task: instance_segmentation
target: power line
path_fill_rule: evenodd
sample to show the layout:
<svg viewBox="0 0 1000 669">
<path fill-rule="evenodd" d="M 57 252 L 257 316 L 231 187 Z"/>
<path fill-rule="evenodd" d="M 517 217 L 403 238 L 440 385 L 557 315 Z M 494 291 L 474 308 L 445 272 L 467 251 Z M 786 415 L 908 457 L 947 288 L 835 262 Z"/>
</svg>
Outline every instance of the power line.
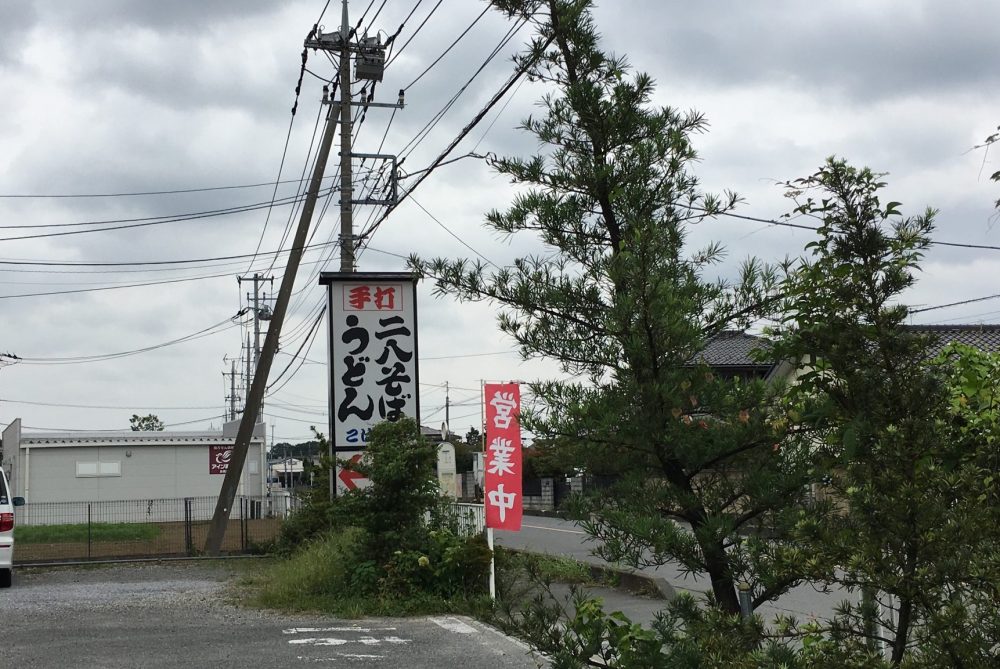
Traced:
<svg viewBox="0 0 1000 669">
<path fill-rule="evenodd" d="M 94 409 L 105 410 L 121 410 L 154 411 L 195 410 L 206 410 L 217 409 L 215 405 L 209 406 L 117 406 L 85 404 L 60 403 L 44 402 L 12 399 L 3 397 L 0 402 L 32 406 L 38 406 L 60 408 Z"/>
<path fill-rule="evenodd" d="M 239 260 L 252 257 L 252 254 L 239 254 L 237 255 L 209 257 L 203 258 L 144 261 L 120 261 L 98 262 L 76 261 L 59 261 L 16 259 L 0 259 L 0 265 L 17 265 L 59 267 L 121 267 L 202 263 L 218 261 Z M 327 242 L 308 245 L 301 247 L 303 251 L 330 246 L 337 242 Z M 278 255 L 291 252 L 294 248 L 284 250 L 280 249 L 257 254 L 261 256 Z"/>
<path fill-rule="evenodd" d="M 179 221 L 205 217 L 210 214 L 221 214 L 246 210 L 254 210 L 268 206 L 271 202 L 259 202 L 246 205 L 240 205 L 218 209 L 178 214 L 161 215 L 124 219 L 113 219 L 67 223 L 12 225 L 0 225 L 0 229 L 32 229 L 76 227 L 110 225 L 115 224 L 154 221 L 169 219 Z M 300 196 L 281 198 L 280 203 L 289 204 Z"/>
<path fill-rule="evenodd" d="M 412 81 L 403 88 L 404 91 L 408 90 L 415 84 L 445 57 L 470 31 L 490 10 L 491 6 L 487 5 L 484 9 L 460 35 L 428 66 Z"/>
<path fill-rule="evenodd" d="M 0 295 L 0 300 L 63 295 L 105 291 L 156 286 L 187 282 L 214 279 L 232 276 L 230 272 L 225 273 L 195 276 L 136 283 L 115 284 L 90 288 L 73 289 L 56 291 L 49 291 L 4 295 Z M 301 262 L 299 265 L 320 264 L 326 261 L 319 261 Z"/>
<path fill-rule="evenodd" d="M 378 228 L 409 194 L 416 190 L 420 185 L 450 154 L 454 149 L 506 94 L 526 72 L 529 67 L 534 63 L 534 59 L 528 59 L 523 62 L 505 83 L 491 98 L 486 104 L 438 156 L 411 187 L 403 192 L 394 204 L 389 206 L 378 219 L 357 237 L 356 248 L 370 238 Z M 544 45 L 537 52 L 542 53 L 551 43 L 554 38 L 550 37 Z"/>
<path fill-rule="evenodd" d="M 40 427 L 21 424 L 23 429 L 45 432 L 50 432 L 71 433 L 75 432 L 92 433 L 125 433 L 136 432 L 125 428 L 99 429 L 63 428 Z M 164 427 L 174 427 L 209 421 L 219 418 L 225 421 L 225 415 L 216 415 L 193 420 L 164 424 Z M 11 423 L 0 423 L 0 425 L 7 426 Z"/>
<path fill-rule="evenodd" d="M 44 233 L 0 238 L 0 241 L 12 241 L 76 235 L 145 227 L 174 223 L 255 211 L 273 206 L 266 202 L 217 210 L 213 210 L 172 217 L 153 217 L 134 219 L 123 219 L 119 221 L 106 221 L 82 223 L 59 224 L 39 226 L 22 226 L 26 227 L 71 227 L 87 225 L 102 225 L 110 223 L 120 223 L 124 224 L 83 230 L 77 230 L 49 233 Z M 278 201 L 274 206 L 283 206 L 293 204 L 301 198 L 285 198 Z"/>
<path fill-rule="evenodd" d="M 414 198 L 411 195 L 410 200 L 415 204 L 437 224 L 461 244 L 492 266 L 498 268 L 496 264 L 484 255 L 470 245 L 455 233 L 429 211 Z"/>
<path fill-rule="evenodd" d="M 324 306 L 315 320 L 312 327 L 309 332 L 303 340 L 300 346 L 292 356 L 292 359 L 289 363 L 278 375 L 271 383 L 271 387 L 278 382 L 285 374 L 296 360 L 307 343 L 311 341 L 313 336 L 316 332 L 321 321 L 326 312 L 326 307 Z"/>
<path fill-rule="evenodd" d="M 492 61 L 513 38 L 522 27 L 527 23 L 527 19 L 522 19 L 511 27 L 508 32 L 472 75 L 458 90 L 452 97 L 410 141 L 399 151 L 404 159 L 413 152 L 420 143 L 424 140 L 443 118 L 467 89 Z"/>
<path fill-rule="evenodd" d="M 400 24 L 395 33 L 388 37 L 385 46 L 387 48 L 391 47 L 396 39 L 410 19 L 422 3 L 423 0 L 417 0 L 414 6 Z M 412 40 L 431 16 L 441 4 L 441 0 L 438 2 L 407 42 L 386 62 L 386 68 L 393 62 L 398 55 Z"/>
<path fill-rule="evenodd" d="M 38 193 L 34 194 L 0 194 L 0 199 L 72 199 L 132 197 L 168 195 L 259 188 L 268 186 L 301 183 L 297 180 L 280 180 L 247 184 L 177 189 L 151 191 L 99 193 L 51 194 Z M 329 179 L 334 177 L 324 177 Z"/>
<path fill-rule="evenodd" d="M 1000 298 L 1000 293 L 992 295 L 955 302 L 916 309 L 910 309 L 908 313 L 913 314 L 936 310 L 991 300 Z"/>
<path fill-rule="evenodd" d="M 136 349 L 112 353 L 85 356 L 63 357 L 19 357 L 18 361 L 23 364 L 36 365 L 79 364 L 93 362 L 98 362 L 125 357 L 161 349 L 166 347 L 220 333 L 237 326 L 231 322 L 243 314 L 238 313 L 234 316 L 223 320 L 206 328 L 190 334 L 164 342 Z"/>
</svg>

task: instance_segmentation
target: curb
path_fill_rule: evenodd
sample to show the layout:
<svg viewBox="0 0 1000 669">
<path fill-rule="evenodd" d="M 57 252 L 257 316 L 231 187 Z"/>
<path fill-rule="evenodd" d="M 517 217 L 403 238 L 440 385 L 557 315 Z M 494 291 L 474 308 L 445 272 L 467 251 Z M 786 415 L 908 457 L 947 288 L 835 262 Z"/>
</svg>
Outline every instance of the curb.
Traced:
<svg viewBox="0 0 1000 669">
<path fill-rule="evenodd" d="M 588 565 L 591 572 L 597 578 L 603 578 L 617 583 L 616 589 L 621 589 L 631 593 L 639 593 L 648 596 L 669 601 L 675 598 L 677 593 L 674 587 L 665 578 L 649 576 L 633 570 L 616 568 L 608 566 Z"/>
</svg>

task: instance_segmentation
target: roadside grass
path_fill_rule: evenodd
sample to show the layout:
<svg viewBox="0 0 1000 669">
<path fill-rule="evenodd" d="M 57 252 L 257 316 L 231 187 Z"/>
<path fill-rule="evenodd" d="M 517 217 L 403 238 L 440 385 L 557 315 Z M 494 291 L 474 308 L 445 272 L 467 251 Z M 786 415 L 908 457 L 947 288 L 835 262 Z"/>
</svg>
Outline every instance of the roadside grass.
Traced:
<svg viewBox="0 0 1000 669">
<path fill-rule="evenodd" d="M 586 563 L 568 557 L 500 548 L 497 548 L 497 569 L 506 578 L 525 577 L 542 582 L 560 583 L 570 585 L 588 586 L 619 587 L 621 577 L 614 571 Z"/>
<path fill-rule="evenodd" d="M 158 537 L 161 531 L 155 524 L 145 523 L 94 523 L 89 525 L 85 524 L 72 524 L 19 526 L 14 529 L 14 538 L 17 543 L 31 544 L 54 543 L 73 543 L 91 541 L 95 542 L 108 541 L 149 541 Z"/>
<path fill-rule="evenodd" d="M 250 607 L 302 613 L 322 613 L 348 619 L 370 616 L 409 616 L 447 613 L 486 617 L 492 607 L 488 596 L 445 598 L 418 593 L 407 596 L 388 597 L 376 592 L 358 592 L 361 571 L 369 568 L 357 550 L 360 533 L 352 528 L 311 542 L 288 557 L 273 557 L 235 580 L 229 596 L 233 603 Z"/>
</svg>

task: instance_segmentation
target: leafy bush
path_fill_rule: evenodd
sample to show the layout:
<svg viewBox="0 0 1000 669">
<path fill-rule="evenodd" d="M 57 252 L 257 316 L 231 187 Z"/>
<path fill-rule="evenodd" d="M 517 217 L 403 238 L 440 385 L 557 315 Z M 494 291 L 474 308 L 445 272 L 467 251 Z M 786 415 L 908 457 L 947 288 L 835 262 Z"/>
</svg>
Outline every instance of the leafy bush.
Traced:
<svg viewBox="0 0 1000 669">
<path fill-rule="evenodd" d="M 284 525 L 278 546 L 290 559 L 276 565 L 263 584 L 262 596 L 254 599 L 258 604 L 296 609 L 315 608 L 343 615 L 401 615 L 439 611 L 469 611 L 485 596 L 491 554 L 483 537 L 463 538 L 459 531 L 459 520 L 450 504 L 440 496 L 435 475 L 436 446 L 421 439 L 416 422 L 404 418 L 398 422 L 378 424 L 371 433 L 366 457 L 359 463 L 341 463 L 365 475 L 372 485 L 328 501 L 326 486 L 318 486 L 304 496 L 302 508 Z M 307 578 L 300 577 L 306 569 L 313 569 Z"/>
</svg>

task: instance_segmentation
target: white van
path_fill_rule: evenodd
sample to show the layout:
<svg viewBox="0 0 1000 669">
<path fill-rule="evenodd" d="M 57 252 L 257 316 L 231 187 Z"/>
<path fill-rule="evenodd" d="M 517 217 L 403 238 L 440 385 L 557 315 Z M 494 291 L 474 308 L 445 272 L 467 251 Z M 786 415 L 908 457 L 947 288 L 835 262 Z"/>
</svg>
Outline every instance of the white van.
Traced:
<svg viewBox="0 0 1000 669">
<path fill-rule="evenodd" d="M 24 499 L 20 497 L 11 497 L 8 482 L 4 470 L 0 467 L 0 588 L 9 588 L 12 583 L 14 537 L 14 528 L 15 522 L 14 507 L 24 505 Z"/>
</svg>

